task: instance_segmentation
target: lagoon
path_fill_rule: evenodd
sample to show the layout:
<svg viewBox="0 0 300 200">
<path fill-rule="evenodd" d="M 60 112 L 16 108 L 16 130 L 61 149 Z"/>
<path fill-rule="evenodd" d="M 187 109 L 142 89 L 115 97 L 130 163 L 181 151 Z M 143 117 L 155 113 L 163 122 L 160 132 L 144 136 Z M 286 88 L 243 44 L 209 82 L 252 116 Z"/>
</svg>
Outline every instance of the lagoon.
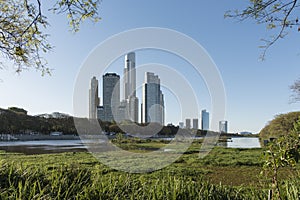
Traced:
<svg viewBox="0 0 300 200">
<path fill-rule="evenodd" d="M 61 153 L 64 152 L 86 152 L 87 150 L 85 144 L 80 140 L 38 140 L 36 141 L 18 141 L 4 142 L 0 142 L 0 150 L 3 150 L 7 152 L 20 153 L 29 154 L 27 155 L 38 154 Z M 233 138 L 227 142 L 219 142 L 217 146 L 221 146 L 229 148 L 260 148 L 259 138 L 247 137 L 236 137 L 238 138 Z"/>
</svg>

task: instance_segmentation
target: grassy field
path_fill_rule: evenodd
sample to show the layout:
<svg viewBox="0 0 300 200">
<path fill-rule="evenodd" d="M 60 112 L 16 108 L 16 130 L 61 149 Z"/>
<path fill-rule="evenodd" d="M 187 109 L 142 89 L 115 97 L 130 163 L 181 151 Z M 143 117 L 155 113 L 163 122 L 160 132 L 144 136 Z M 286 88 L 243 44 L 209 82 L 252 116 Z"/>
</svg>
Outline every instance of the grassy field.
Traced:
<svg viewBox="0 0 300 200">
<path fill-rule="evenodd" d="M 229 149 L 221 147 L 216 147 L 204 159 L 199 159 L 200 142 L 194 142 L 188 150 L 174 163 L 163 169 L 149 173 L 139 174 L 133 174 L 117 171 L 100 163 L 93 155 L 86 153 L 70 153 L 35 155 L 26 155 L 1 152 L 0 157 L 1 162 L 0 177 L 0 199 L 7 199 L 266 199 L 270 185 L 270 178 L 261 175 L 263 160 L 263 149 Z M 300 199 L 300 180 L 297 170 L 285 169 L 281 170 L 280 177 L 282 181 L 281 187 L 283 199 Z M 162 141 L 143 141 L 137 140 L 129 141 L 125 140 L 117 145 L 134 152 L 145 152 L 149 149 L 161 148 L 166 143 Z"/>
</svg>

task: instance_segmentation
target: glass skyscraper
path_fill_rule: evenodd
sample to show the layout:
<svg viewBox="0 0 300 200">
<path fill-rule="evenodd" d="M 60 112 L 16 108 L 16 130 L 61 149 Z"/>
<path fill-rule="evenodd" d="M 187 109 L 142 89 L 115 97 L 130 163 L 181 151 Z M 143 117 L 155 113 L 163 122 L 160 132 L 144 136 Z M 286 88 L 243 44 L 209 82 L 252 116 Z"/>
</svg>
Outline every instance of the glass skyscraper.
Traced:
<svg viewBox="0 0 300 200">
<path fill-rule="evenodd" d="M 145 83 L 143 84 L 142 105 L 142 123 L 146 123 L 155 122 L 164 125 L 165 116 L 164 107 L 164 97 L 160 87 L 160 80 L 158 76 L 153 73 L 149 72 L 145 72 Z"/>
<path fill-rule="evenodd" d="M 201 129 L 204 130 L 209 130 L 209 112 L 205 111 L 207 110 L 202 110 L 201 115 Z"/>
<path fill-rule="evenodd" d="M 133 52 L 129 52 L 125 57 L 124 77 L 124 100 L 127 102 L 126 109 L 125 119 L 128 119 L 134 122 L 138 122 L 138 99 L 136 96 L 136 77 L 135 58 L 135 53 Z"/>
<path fill-rule="evenodd" d="M 112 121 L 117 117 L 118 109 L 120 105 L 120 76 L 115 73 L 106 73 L 103 77 L 103 101 L 104 117 L 103 121 Z"/>
</svg>

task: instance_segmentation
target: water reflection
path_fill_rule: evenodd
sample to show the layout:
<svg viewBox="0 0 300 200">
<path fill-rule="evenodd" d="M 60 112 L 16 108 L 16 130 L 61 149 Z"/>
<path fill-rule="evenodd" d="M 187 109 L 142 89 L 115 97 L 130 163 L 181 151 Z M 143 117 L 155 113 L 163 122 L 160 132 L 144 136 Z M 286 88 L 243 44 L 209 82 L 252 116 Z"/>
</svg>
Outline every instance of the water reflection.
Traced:
<svg viewBox="0 0 300 200">
<path fill-rule="evenodd" d="M 85 147 L 82 143 L 81 140 L 43 140 L 39 141 L 26 141 L 4 142 L 0 142 L 0 150 L 5 150 L 3 151 L 10 152 L 23 153 L 28 155 L 39 154 L 57 153 L 68 152 L 83 152 L 87 151 Z"/>
<path fill-rule="evenodd" d="M 233 138 L 229 140 L 226 142 L 220 142 L 219 141 L 218 146 L 222 146 L 230 148 L 261 148 L 261 145 L 259 141 L 259 138 L 247 137 L 236 137 L 238 138 Z"/>
<path fill-rule="evenodd" d="M 38 154 L 59 153 L 64 152 L 85 152 L 87 151 L 86 147 L 81 140 L 41 140 L 39 141 L 24 141 L 4 142 L 0 142 L 0 150 L 3 150 L 7 152 L 13 152 L 27 154 L 29 155 Z M 219 146 L 230 148 L 260 148 L 261 146 L 258 138 L 242 137 L 240 138 L 233 138 L 226 142 L 219 142 L 218 145 Z M 89 148 L 93 148 L 93 144 L 97 145 L 97 149 L 99 143 L 98 139 L 96 144 L 94 140 L 89 141 L 85 140 L 85 144 L 89 143 Z M 171 140 L 175 138 L 163 138 L 163 140 Z M 195 139 L 201 139 L 200 137 Z"/>
</svg>

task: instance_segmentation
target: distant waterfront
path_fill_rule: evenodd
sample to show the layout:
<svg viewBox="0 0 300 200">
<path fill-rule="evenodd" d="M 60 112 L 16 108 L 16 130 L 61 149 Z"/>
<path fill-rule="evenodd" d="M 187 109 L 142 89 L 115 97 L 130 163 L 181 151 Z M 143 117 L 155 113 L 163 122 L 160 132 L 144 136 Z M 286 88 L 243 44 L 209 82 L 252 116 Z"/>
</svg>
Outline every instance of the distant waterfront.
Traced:
<svg viewBox="0 0 300 200">
<path fill-rule="evenodd" d="M 79 138 L 78 139 L 60 140 L 40 140 L 24 141 L 20 141 L 0 142 L 0 150 L 3 150 L 7 152 L 19 153 L 30 154 L 28 155 L 37 154 L 60 153 L 65 152 L 85 152 L 87 151 L 86 147 Z M 233 138 L 226 142 L 223 141 L 218 143 L 218 146 L 223 146 L 229 148 L 260 148 L 259 138 L 245 137 L 240 138 Z M 163 138 L 166 139 L 173 139 L 171 138 Z"/>
<path fill-rule="evenodd" d="M 20 153 L 29 154 L 27 155 L 40 154 L 56 153 L 69 152 L 82 152 L 87 151 L 85 147 L 82 143 L 81 140 L 37 140 L 33 141 L 16 141 L 4 142 L 0 142 L 0 150 L 3 150 L 7 152 Z"/>
</svg>

